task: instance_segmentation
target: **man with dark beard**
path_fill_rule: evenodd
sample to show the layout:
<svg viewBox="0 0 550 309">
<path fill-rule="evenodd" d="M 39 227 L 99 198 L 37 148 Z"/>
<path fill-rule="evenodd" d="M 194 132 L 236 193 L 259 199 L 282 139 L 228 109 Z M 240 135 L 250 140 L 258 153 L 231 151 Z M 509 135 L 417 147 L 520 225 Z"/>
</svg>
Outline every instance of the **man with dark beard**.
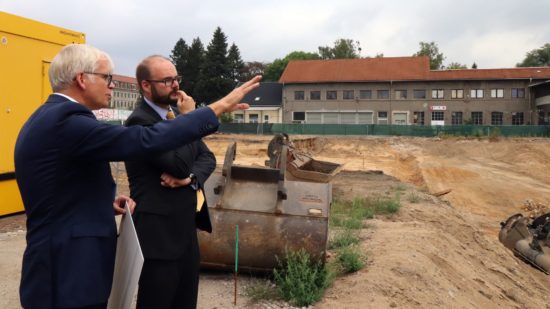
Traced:
<svg viewBox="0 0 550 309">
<path fill-rule="evenodd" d="M 215 168 L 216 164 L 215 158 L 203 141 L 199 140 L 171 151 L 138 161 L 127 161 L 126 166 L 130 187 L 130 194 L 137 204 L 134 214 L 136 228 L 145 260 L 139 283 L 137 308 L 195 308 L 197 303 L 199 272 L 199 251 L 196 228 L 211 232 L 212 229 L 206 203 L 198 203 L 203 185 Z M 146 58 L 137 66 L 136 75 L 142 98 L 126 122 L 126 126 L 140 125 L 151 126 L 158 122 L 173 118 L 172 107 L 177 105 L 176 113 L 184 114 L 196 108 L 194 100 L 178 88 L 181 78 L 170 60 L 162 56 L 155 55 Z"/>
</svg>

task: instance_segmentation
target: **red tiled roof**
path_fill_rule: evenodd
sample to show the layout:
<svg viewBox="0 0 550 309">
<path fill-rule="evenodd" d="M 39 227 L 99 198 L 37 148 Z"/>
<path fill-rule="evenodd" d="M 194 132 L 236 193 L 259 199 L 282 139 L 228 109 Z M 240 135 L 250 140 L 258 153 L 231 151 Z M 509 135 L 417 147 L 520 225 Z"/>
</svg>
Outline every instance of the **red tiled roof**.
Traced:
<svg viewBox="0 0 550 309">
<path fill-rule="evenodd" d="M 119 81 L 129 83 L 137 84 L 137 82 L 136 78 L 128 76 L 113 74 L 113 80 L 115 81 Z"/>
<path fill-rule="evenodd" d="M 435 80 L 452 80 L 475 79 L 483 80 L 498 79 L 550 79 L 550 67 L 523 67 L 521 68 L 486 69 L 472 69 L 450 70 L 442 70 L 430 71 L 430 79 Z"/>
<path fill-rule="evenodd" d="M 298 60 L 289 62 L 279 81 L 281 83 L 307 83 L 340 82 L 391 81 L 443 80 L 498 79 L 550 79 L 550 67 L 528 68 L 488 69 L 437 70 L 429 70 L 429 57 L 422 57 L 399 57 L 352 59 L 320 60 Z"/>
<path fill-rule="evenodd" d="M 281 83 L 299 83 L 322 82 L 334 82 L 400 80 L 424 80 L 429 72 L 425 69 L 429 66 L 429 57 L 389 57 L 387 58 L 343 59 L 327 60 L 298 60 L 289 62 L 279 81 Z"/>
</svg>

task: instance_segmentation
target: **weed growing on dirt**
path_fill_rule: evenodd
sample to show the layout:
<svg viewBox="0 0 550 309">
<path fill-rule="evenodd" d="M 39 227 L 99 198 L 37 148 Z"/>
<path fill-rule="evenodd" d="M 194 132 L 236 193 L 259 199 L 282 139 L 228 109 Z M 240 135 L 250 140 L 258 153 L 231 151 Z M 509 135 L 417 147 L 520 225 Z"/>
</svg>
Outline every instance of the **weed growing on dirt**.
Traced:
<svg viewBox="0 0 550 309">
<path fill-rule="evenodd" d="M 402 192 L 406 190 L 406 186 L 404 184 L 400 183 L 393 187 L 393 188 L 395 191 Z"/>
<path fill-rule="evenodd" d="M 353 231 L 349 229 L 344 229 L 338 232 L 337 232 L 335 236 L 329 241 L 329 249 L 336 249 L 341 248 L 359 243 L 360 239 L 359 238 L 354 231 Z"/>
<path fill-rule="evenodd" d="M 397 212 L 398 212 L 401 207 L 399 196 L 394 197 L 396 198 L 380 198 L 375 201 L 375 213 L 380 214 L 393 214 Z"/>
<path fill-rule="evenodd" d="M 319 262 L 313 261 L 308 253 L 304 250 L 293 252 L 288 252 L 285 254 L 284 261 L 278 260 L 278 266 L 274 271 L 274 278 L 277 286 L 277 290 L 284 300 L 288 301 L 298 306 L 307 306 L 321 299 L 325 289 L 330 285 L 329 274 L 326 268 Z"/>
<path fill-rule="evenodd" d="M 408 201 L 411 203 L 416 203 L 420 202 L 421 198 L 420 197 L 417 193 L 413 191 L 414 192 L 411 192 L 408 196 Z"/>
<path fill-rule="evenodd" d="M 276 288 L 271 282 L 272 281 L 266 280 L 268 281 L 259 281 L 247 287 L 245 290 L 246 295 L 250 298 L 251 302 L 256 303 L 265 300 L 272 300 L 281 299 Z"/>
<path fill-rule="evenodd" d="M 356 246 L 349 246 L 341 249 L 338 253 L 338 261 L 341 266 L 343 273 L 350 273 L 355 272 L 363 268 L 368 258 L 365 255 L 361 254 L 360 249 Z"/>
</svg>

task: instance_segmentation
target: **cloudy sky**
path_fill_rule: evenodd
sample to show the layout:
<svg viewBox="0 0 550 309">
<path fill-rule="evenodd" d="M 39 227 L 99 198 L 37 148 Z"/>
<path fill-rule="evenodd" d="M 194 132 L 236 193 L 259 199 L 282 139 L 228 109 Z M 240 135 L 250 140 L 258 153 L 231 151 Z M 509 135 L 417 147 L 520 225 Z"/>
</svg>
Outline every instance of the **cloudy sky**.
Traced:
<svg viewBox="0 0 550 309">
<path fill-rule="evenodd" d="M 206 47 L 210 41 L 214 30 L 219 26 L 228 38 L 228 44 L 235 43 L 239 48 L 244 61 L 270 62 L 293 51 L 317 52 L 319 46 L 332 46 L 335 40 L 342 38 L 352 39 L 360 42 L 363 57 L 383 53 L 386 57 L 409 56 L 418 51 L 420 41 L 435 42 L 446 57 L 444 63 L 457 62 L 471 66 L 475 61 L 479 68 L 494 68 L 513 67 L 525 57 L 526 52 L 550 42 L 550 0 L 393 0 L 279 0 L 275 1 L 169 0 L 146 1 L 142 0 L 0 0 L 0 10 L 54 25 L 86 33 L 88 43 L 108 52 L 115 62 L 115 73 L 133 76 L 136 63 L 149 54 L 162 54 L 168 56 L 180 37 L 189 43 L 198 36 Z"/>
</svg>

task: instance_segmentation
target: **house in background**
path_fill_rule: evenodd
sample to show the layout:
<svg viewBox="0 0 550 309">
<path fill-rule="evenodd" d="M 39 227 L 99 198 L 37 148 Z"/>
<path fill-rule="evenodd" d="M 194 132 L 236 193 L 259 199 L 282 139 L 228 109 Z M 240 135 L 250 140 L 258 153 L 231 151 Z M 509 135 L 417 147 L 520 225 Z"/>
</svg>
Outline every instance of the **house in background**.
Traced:
<svg viewBox="0 0 550 309">
<path fill-rule="evenodd" d="M 128 76 L 113 74 L 113 80 L 114 86 L 113 93 L 109 107 L 113 109 L 128 110 L 132 110 L 135 108 L 135 104 L 140 95 L 138 86 L 136 78 Z"/>
<path fill-rule="evenodd" d="M 547 84 L 531 87 L 550 80 L 550 67 L 494 69 L 430 70 L 428 57 L 388 57 L 382 58 L 320 60 L 304 60 L 290 61 L 279 80 L 283 87 L 283 123 L 331 124 L 392 124 L 415 125 L 458 125 L 467 124 L 490 125 L 512 125 L 539 124 L 540 113 L 545 113 L 541 119 L 548 119 L 548 108 L 550 101 L 550 92 Z"/>
<path fill-rule="evenodd" d="M 259 87 L 253 90 L 243 98 L 242 102 L 250 104 L 250 109 L 232 112 L 232 118 L 235 123 L 282 123 L 282 84 L 274 82 L 261 82 Z"/>
</svg>

